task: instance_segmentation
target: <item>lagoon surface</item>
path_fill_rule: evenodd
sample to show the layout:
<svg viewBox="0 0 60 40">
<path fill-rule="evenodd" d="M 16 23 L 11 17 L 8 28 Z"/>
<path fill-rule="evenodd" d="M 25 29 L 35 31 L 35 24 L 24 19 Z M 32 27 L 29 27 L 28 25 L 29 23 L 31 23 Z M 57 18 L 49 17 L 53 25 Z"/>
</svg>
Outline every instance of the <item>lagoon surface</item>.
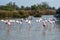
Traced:
<svg viewBox="0 0 60 40">
<path fill-rule="evenodd" d="M 0 22 L 0 40 L 60 40 L 60 24 L 57 23 L 51 24 L 48 23 L 48 25 L 46 29 L 44 29 L 42 25 L 42 21 L 39 23 L 38 24 L 35 20 L 39 19 L 37 18 L 32 17 L 34 18 L 30 21 L 33 23 L 29 24 L 28 24 L 24 21 L 26 20 L 23 20 L 23 24 L 18 24 L 14 23 L 13 22 L 11 26 L 9 26 L 6 24 L 2 22 Z M 55 18 L 51 15 L 45 15 L 40 18 L 47 18 L 45 19 L 51 18 Z M 20 19 L 16 19 L 14 20 L 18 20 Z"/>
</svg>

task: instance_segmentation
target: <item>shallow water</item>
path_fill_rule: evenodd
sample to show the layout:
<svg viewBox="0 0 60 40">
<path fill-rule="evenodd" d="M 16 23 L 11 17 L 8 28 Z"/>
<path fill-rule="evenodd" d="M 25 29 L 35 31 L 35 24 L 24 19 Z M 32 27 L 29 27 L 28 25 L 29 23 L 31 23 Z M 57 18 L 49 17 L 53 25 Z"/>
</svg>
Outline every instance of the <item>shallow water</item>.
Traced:
<svg viewBox="0 0 60 40">
<path fill-rule="evenodd" d="M 53 25 L 48 23 L 46 24 L 48 24 L 46 30 L 44 27 L 43 29 L 42 22 L 38 23 L 35 22 L 36 19 L 39 19 L 37 18 L 32 18 L 34 19 L 30 21 L 32 21 L 32 24 L 28 24 L 24 22 L 26 21 L 24 19 L 23 24 L 12 23 L 12 24 L 13 25 L 9 26 L 6 24 L 2 22 L 0 22 L 0 40 L 60 40 L 60 24 L 54 23 Z M 48 18 L 46 19 L 53 17 L 51 16 L 42 16 L 42 18 Z"/>
</svg>

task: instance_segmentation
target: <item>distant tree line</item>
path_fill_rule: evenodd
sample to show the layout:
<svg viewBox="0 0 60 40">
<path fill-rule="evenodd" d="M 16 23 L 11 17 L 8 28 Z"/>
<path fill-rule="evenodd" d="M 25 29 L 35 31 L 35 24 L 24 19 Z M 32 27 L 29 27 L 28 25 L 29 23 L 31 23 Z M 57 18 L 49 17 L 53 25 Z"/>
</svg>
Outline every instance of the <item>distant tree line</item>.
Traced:
<svg viewBox="0 0 60 40">
<path fill-rule="evenodd" d="M 60 9 L 59 7 L 56 11 L 56 14 L 60 14 Z"/>
<path fill-rule="evenodd" d="M 29 16 L 40 17 L 42 15 L 53 15 L 57 12 L 56 11 L 55 7 L 51 7 L 45 2 L 43 2 L 40 4 L 35 5 L 35 4 L 30 7 L 26 6 L 28 7 L 24 7 L 23 5 L 20 7 L 19 7 L 14 3 L 16 2 L 10 2 L 5 5 L 0 5 L 0 18 L 24 18 Z"/>
</svg>

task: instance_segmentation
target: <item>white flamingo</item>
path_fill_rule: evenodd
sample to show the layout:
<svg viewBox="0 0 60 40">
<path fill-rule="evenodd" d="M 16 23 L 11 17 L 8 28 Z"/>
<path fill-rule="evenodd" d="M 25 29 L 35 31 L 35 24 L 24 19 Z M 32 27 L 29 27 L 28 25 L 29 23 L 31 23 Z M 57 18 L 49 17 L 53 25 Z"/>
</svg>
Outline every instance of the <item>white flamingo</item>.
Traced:
<svg viewBox="0 0 60 40">
<path fill-rule="evenodd" d="M 1 20 L 1 22 L 5 22 L 4 23 L 8 22 L 8 20 Z"/>
<path fill-rule="evenodd" d="M 16 21 L 14 20 L 9 20 L 9 22 L 14 23 Z"/>
<path fill-rule="evenodd" d="M 39 20 L 36 20 L 36 22 L 39 22 Z"/>
<path fill-rule="evenodd" d="M 38 19 L 41 21 L 42 19 L 43 18 Z"/>
<path fill-rule="evenodd" d="M 26 20 L 26 22 L 28 25 L 27 30 L 30 31 L 31 25 L 30 27 L 31 23 L 31 20 Z"/>
<path fill-rule="evenodd" d="M 39 22 L 43 19 L 41 18 L 37 20 L 35 21 L 38 22 Z"/>
<path fill-rule="evenodd" d="M 16 23 L 19 24 L 19 22 L 20 21 L 16 20 Z"/>
<path fill-rule="evenodd" d="M 27 19 L 25 21 L 27 24 L 29 20 Z"/>
<path fill-rule="evenodd" d="M 22 21 L 20 21 L 16 20 L 17 25 L 18 24 L 22 24 Z"/>
<path fill-rule="evenodd" d="M 31 24 L 31 21 L 29 19 L 28 24 Z"/>
<path fill-rule="evenodd" d="M 3 18 L 1 21 L 4 22 Z"/>
<path fill-rule="evenodd" d="M 18 23 L 22 24 L 24 22 L 21 21 Z"/>
<path fill-rule="evenodd" d="M 31 20 L 26 19 L 25 22 L 29 24 L 31 24 Z"/>
</svg>

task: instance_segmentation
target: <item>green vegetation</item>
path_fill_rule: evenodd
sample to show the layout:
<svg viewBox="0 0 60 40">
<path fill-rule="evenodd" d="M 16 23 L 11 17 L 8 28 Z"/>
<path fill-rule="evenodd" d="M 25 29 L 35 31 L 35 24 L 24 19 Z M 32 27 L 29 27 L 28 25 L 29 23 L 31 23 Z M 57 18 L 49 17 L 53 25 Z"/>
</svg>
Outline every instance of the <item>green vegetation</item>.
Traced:
<svg viewBox="0 0 60 40">
<path fill-rule="evenodd" d="M 57 12 L 56 11 L 55 7 L 51 7 L 45 2 L 43 2 L 40 4 L 35 5 L 35 4 L 30 7 L 26 6 L 28 7 L 24 7 L 23 5 L 20 7 L 19 7 L 14 3 L 16 2 L 11 3 L 13 2 L 10 2 L 5 5 L 0 5 L 0 18 L 25 18 L 29 16 L 40 17 L 42 15 L 53 15 Z"/>
</svg>

